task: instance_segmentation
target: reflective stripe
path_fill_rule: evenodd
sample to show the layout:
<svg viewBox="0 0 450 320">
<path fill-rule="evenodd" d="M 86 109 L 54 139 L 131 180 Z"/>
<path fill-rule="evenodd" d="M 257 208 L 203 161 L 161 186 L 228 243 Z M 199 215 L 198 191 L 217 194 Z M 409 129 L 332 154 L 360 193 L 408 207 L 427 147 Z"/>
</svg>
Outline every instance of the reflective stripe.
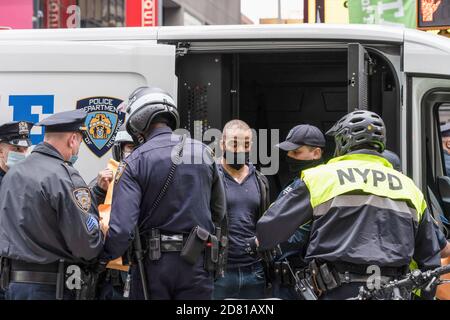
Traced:
<svg viewBox="0 0 450 320">
<path fill-rule="evenodd" d="M 412 216 L 414 221 L 418 222 L 418 215 L 416 210 L 408 206 L 405 201 L 398 200 L 394 200 L 387 198 L 374 195 L 340 195 L 321 204 L 314 208 L 313 213 L 314 216 L 317 217 L 325 215 L 331 208 L 340 207 L 360 207 L 365 205 L 369 205 L 381 209 L 390 210 L 394 213 L 406 215 L 408 217 Z"/>
<path fill-rule="evenodd" d="M 389 198 L 395 201 L 405 201 L 412 204 L 417 213 L 418 220 L 421 220 L 427 206 L 422 192 L 417 188 L 412 180 L 406 176 L 395 170 L 380 156 L 364 154 L 351 154 L 332 159 L 327 164 L 303 171 L 302 172 L 302 179 L 310 193 L 310 198 L 311 206 L 314 208 L 338 196 L 356 192 L 360 193 L 376 195 L 376 196 Z"/>
</svg>

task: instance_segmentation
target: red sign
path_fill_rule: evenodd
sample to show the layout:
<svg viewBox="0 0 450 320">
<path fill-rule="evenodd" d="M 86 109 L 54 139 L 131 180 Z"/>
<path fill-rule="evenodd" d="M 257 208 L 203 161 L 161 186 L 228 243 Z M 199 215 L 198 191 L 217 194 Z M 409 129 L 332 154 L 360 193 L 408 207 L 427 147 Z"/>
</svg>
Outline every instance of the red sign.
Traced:
<svg viewBox="0 0 450 320">
<path fill-rule="evenodd" d="M 44 28 L 67 28 L 67 22 L 71 14 L 67 12 L 68 7 L 72 5 L 76 5 L 76 0 L 46 0 L 44 3 Z"/>
<path fill-rule="evenodd" d="M 126 0 L 126 26 L 133 27 L 149 27 L 158 25 L 158 0 Z"/>
</svg>

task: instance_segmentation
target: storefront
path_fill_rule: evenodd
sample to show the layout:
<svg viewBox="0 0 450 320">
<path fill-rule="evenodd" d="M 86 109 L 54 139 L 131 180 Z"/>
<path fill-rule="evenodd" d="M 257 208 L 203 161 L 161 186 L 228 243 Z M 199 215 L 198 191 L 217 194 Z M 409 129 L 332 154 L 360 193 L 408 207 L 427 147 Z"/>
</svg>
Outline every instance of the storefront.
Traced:
<svg viewBox="0 0 450 320">
<path fill-rule="evenodd" d="M 121 27 L 126 26 L 135 27 L 142 26 L 146 27 L 157 26 L 159 22 L 159 11 L 158 0 L 45 0 L 39 2 L 39 9 L 42 14 L 42 23 L 38 26 L 41 28 L 61 28 L 80 27 L 84 28 L 97 27 Z"/>
</svg>

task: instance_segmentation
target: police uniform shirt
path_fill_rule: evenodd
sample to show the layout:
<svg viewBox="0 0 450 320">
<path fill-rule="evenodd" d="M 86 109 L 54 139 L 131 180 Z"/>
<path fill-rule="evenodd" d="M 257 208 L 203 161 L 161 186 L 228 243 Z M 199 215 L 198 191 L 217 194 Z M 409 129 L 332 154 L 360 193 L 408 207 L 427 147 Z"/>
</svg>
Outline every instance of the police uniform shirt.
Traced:
<svg viewBox="0 0 450 320">
<path fill-rule="evenodd" d="M 160 229 L 162 234 L 188 234 L 194 226 L 199 226 L 212 233 L 214 229 L 213 221 L 221 221 L 225 215 L 225 196 L 223 186 L 216 163 L 205 145 L 198 141 L 191 139 L 186 139 L 183 155 L 183 163 L 177 166 L 173 180 L 155 212 L 149 212 L 156 198 L 167 178 L 172 164 L 172 152 L 174 147 L 180 143 L 179 136 L 172 134 L 172 130 L 168 127 L 162 127 L 152 130 L 147 142 L 137 148 L 121 164 L 116 173 L 109 228 L 105 243 L 105 250 L 102 255 L 102 259 L 109 260 L 117 258 L 125 252 L 134 236 L 135 226 L 148 216 L 150 217 L 142 228 L 148 231 L 152 228 Z"/>
<path fill-rule="evenodd" d="M 304 224 L 299 226 L 299 227 L 294 233 L 287 241 L 280 243 L 282 255 L 276 259 L 279 261 L 281 261 L 288 257 L 290 262 L 293 267 L 299 267 L 304 264 L 303 258 L 306 252 L 306 248 L 308 243 L 311 226 L 311 221 L 309 221 Z M 277 201 L 288 194 L 293 190 L 297 188 L 301 185 L 301 179 L 297 176 L 286 188 L 281 191 L 277 199 Z"/>
<path fill-rule="evenodd" d="M 21 261 L 45 264 L 63 259 L 70 263 L 81 263 L 95 259 L 102 249 L 103 239 L 99 226 L 97 209 L 88 188 L 76 169 L 66 162 L 54 147 L 46 143 L 41 143 L 35 147 L 32 153 L 27 158 L 10 169 L 3 179 L 2 188 L 0 195 L 0 255 Z"/>
</svg>

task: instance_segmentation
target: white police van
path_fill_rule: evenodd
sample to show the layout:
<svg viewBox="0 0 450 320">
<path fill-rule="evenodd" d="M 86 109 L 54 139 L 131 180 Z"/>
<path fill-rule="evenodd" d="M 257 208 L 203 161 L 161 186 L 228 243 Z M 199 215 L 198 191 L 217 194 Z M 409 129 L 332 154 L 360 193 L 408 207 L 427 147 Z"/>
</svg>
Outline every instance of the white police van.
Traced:
<svg viewBox="0 0 450 320">
<path fill-rule="evenodd" d="M 444 177 L 445 171 L 439 126 L 450 120 L 450 39 L 415 30 L 380 26 L 306 24 L 302 25 L 207 26 L 195 27 L 128 28 L 43 30 L 0 30 L 0 121 L 21 120 L 37 121 L 55 112 L 80 108 L 90 111 L 87 121 L 89 133 L 76 165 L 86 180 L 90 180 L 105 165 L 115 133 L 125 117 L 116 108 L 137 87 L 146 85 L 162 87 L 177 98 L 183 126 L 193 134 L 211 128 L 221 128 L 228 119 L 237 118 L 245 120 L 254 128 L 280 129 L 280 138 L 284 138 L 291 127 L 300 123 L 311 123 L 325 130 L 349 110 L 365 106 L 383 116 L 388 130 L 388 148 L 401 155 L 403 171 L 412 177 L 423 190 L 430 186 L 450 204 L 450 185 Z M 281 166 L 279 174 L 271 177 L 274 194 L 283 185 L 285 168 Z M 33 143 L 43 140 L 41 128 L 33 128 Z M 328 154 L 332 153 L 333 145 L 329 140 Z"/>
</svg>

